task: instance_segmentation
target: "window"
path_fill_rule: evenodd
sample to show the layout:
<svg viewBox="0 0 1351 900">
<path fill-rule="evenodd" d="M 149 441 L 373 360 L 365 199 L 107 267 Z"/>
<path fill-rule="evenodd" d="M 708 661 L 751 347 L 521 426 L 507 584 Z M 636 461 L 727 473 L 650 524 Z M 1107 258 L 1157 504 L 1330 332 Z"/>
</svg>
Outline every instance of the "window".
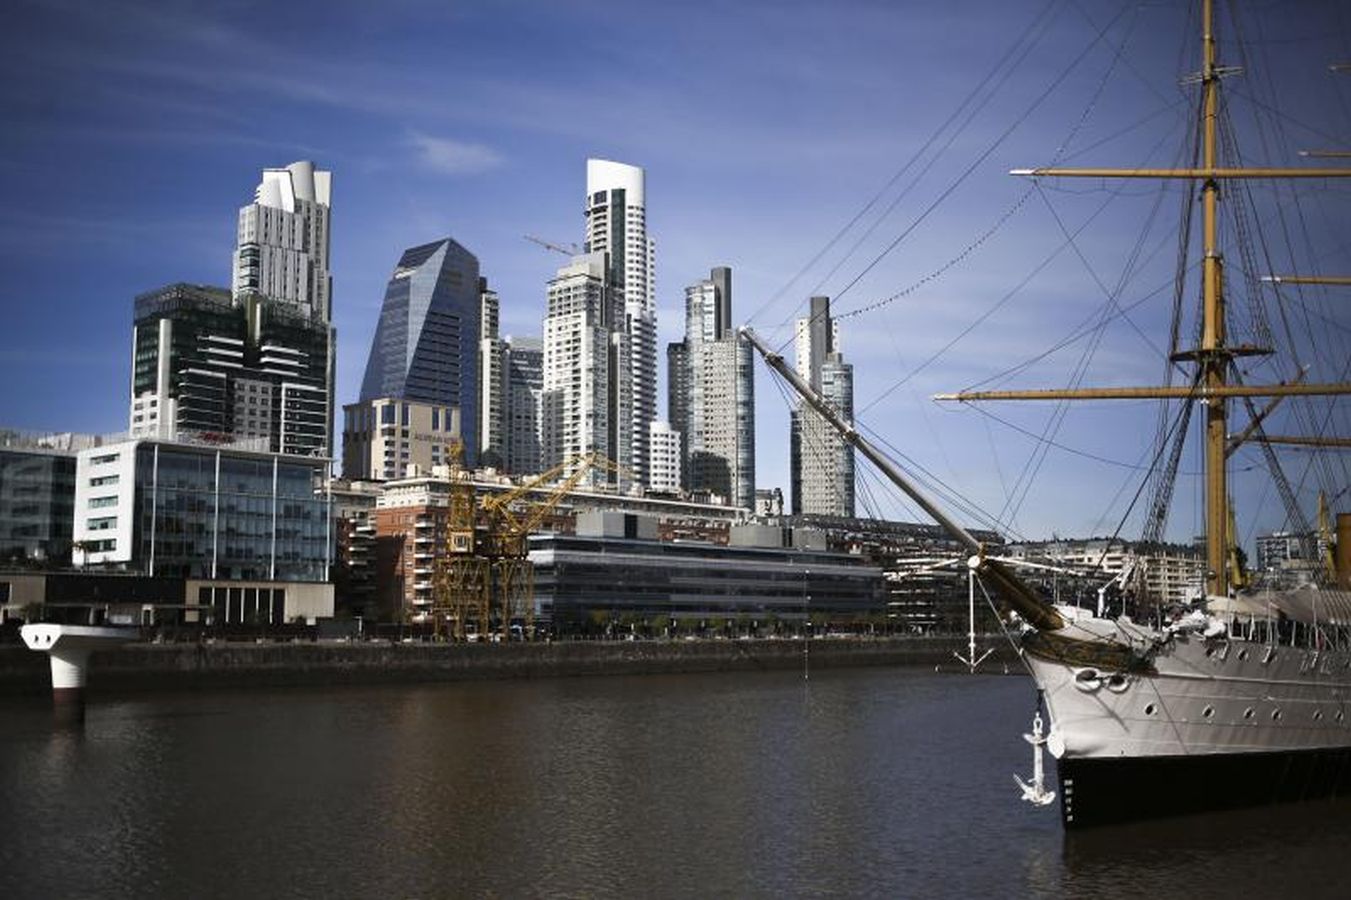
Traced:
<svg viewBox="0 0 1351 900">
<path fill-rule="evenodd" d="M 91 478 L 89 482 L 89 487 L 99 487 L 119 484 L 119 474 L 110 475 Z"/>
<path fill-rule="evenodd" d="M 92 518 L 88 521 L 88 531 L 96 531 L 111 530 L 115 528 L 117 523 L 116 515 L 104 517 Z"/>
<path fill-rule="evenodd" d="M 88 508 L 93 509 L 112 507 L 117 505 L 119 499 L 115 496 L 107 496 L 103 497 L 98 497 L 90 498 L 88 504 Z"/>
<path fill-rule="evenodd" d="M 108 454 L 91 457 L 90 461 L 91 465 L 103 465 L 116 462 L 119 458 L 119 453 Z"/>
</svg>

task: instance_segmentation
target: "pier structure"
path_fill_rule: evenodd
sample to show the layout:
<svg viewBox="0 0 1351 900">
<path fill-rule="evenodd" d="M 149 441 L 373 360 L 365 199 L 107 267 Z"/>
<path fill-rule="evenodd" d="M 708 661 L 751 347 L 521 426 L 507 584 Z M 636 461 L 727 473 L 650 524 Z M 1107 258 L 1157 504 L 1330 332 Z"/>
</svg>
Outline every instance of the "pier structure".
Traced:
<svg viewBox="0 0 1351 900">
<path fill-rule="evenodd" d="M 83 720 L 85 703 L 84 690 L 87 679 L 89 657 L 94 651 L 116 647 L 135 639 L 136 630 L 123 628 L 45 623 L 23 625 L 21 629 L 21 637 L 30 650 L 47 653 L 49 658 L 54 709 L 60 722 L 78 723 Z"/>
</svg>

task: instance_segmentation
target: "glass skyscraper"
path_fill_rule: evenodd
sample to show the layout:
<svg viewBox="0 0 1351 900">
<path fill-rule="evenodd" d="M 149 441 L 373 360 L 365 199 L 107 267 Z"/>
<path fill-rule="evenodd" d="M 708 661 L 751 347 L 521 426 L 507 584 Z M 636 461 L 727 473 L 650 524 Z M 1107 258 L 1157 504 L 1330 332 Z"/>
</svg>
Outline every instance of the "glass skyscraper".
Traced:
<svg viewBox="0 0 1351 900">
<path fill-rule="evenodd" d="M 360 400 L 364 404 L 380 399 L 395 399 L 457 407 L 466 463 L 473 465 L 477 457 L 478 415 L 478 349 L 480 334 L 480 284 L 478 259 L 450 237 L 405 250 L 389 281 L 363 379 Z"/>
</svg>

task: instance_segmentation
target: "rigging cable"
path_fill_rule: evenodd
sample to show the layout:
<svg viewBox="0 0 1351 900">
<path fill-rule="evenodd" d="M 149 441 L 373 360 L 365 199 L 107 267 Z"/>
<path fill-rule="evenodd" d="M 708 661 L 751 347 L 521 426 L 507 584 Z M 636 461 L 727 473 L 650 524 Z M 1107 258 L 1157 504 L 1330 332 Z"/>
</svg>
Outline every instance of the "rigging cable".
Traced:
<svg viewBox="0 0 1351 900">
<path fill-rule="evenodd" d="M 917 216 L 860 272 L 842 289 L 833 296 L 838 301 L 873 268 L 924 222 L 1008 137 L 1022 125 L 1097 46 L 1105 37 L 1107 32 L 1126 13 L 1123 7 L 1106 25 L 1099 29 L 1093 40 L 1087 43 L 1083 50 L 1057 75 L 1041 94 L 1002 132 Z M 779 345 L 778 350 L 783 351 L 792 338 Z M 1083 124 L 1081 119 L 1071 134 Z M 1120 53 L 1114 55 L 1114 64 Z M 886 303 L 876 304 L 875 308 Z"/>
<path fill-rule="evenodd" d="M 998 74 L 1019 47 L 1040 27 L 1048 20 L 1048 15 L 1061 0 L 1049 0 L 992 68 L 949 116 L 929 137 L 926 141 L 868 202 L 782 287 L 758 308 L 746 322 L 751 323 L 775 303 L 822 258 L 876 205 L 896 183 L 929 149 Z M 1016 68 L 1016 64 L 1005 76 L 1010 75 Z"/>
</svg>

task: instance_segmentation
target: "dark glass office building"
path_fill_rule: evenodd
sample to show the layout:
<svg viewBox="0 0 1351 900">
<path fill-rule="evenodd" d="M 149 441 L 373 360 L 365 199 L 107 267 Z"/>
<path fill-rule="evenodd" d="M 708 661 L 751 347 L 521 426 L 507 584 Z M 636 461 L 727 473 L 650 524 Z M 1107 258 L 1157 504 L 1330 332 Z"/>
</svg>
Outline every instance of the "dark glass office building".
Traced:
<svg viewBox="0 0 1351 900">
<path fill-rule="evenodd" d="M 561 628 L 583 626 L 595 615 L 646 620 L 718 620 L 746 617 L 764 626 L 774 622 L 800 622 L 811 617 L 840 623 L 885 613 L 886 598 L 881 570 L 850 554 L 808 550 L 725 546 L 693 542 L 667 542 L 622 537 L 549 534 L 530 538 L 530 556 L 535 568 L 535 595 L 538 618 Z"/>
<path fill-rule="evenodd" d="M 258 449 L 298 456 L 329 456 L 329 364 L 333 330 L 326 324 L 306 319 L 285 305 L 254 294 L 236 298 L 222 288 L 178 283 L 136 297 L 130 431 L 134 436 L 255 442 Z"/>
<path fill-rule="evenodd" d="M 464 443 L 466 463 L 474 464 L 477 449 L 478 363 L 480 284 L 478 258 L 450 238 L 405 250 L 389 281 L 363 379 L 360 397 L 362 403 L 387 398 L 458 407 L 460 414 L 460 433 Z"/>
<path fill-rule="evenodd" d="M 71 557 L 76 461 L 74 454 L 39 448 L 0 446 L 0 566 L 69 565 Z"/>
</svg>

